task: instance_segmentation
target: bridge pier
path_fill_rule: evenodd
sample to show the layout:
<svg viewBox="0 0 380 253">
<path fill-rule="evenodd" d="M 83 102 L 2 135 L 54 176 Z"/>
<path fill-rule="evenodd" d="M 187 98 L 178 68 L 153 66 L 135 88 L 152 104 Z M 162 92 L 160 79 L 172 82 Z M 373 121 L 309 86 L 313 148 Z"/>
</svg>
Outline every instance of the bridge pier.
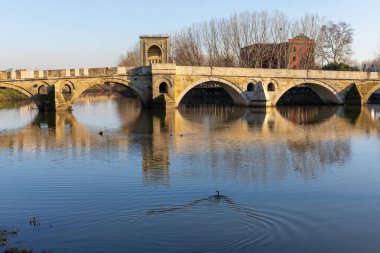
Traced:
<svg viewBox="0 0 380 253">
<path fill-rule="evenodd" d="M 47 93 L 45 94 L 37 94 L 32 97 L 32 99 L 35 103 L 40 111 L 71 111 L 72 109 L 72 105 L 65 99 L 63 94 L 61 92 L 57 91 L 55 85 L 49 85 L 47 88 Z"/>
</svg>

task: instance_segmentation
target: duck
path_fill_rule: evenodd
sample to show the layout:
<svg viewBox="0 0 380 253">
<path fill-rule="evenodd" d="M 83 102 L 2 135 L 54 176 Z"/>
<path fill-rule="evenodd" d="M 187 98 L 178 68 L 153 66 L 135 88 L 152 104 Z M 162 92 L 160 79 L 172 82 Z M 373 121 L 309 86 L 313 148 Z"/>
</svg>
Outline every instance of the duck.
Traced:
<svg viewBox="0 0 380 253">
<path fill-rule="evenodd" d="M 217 194 L 213 196 L 217 199 L 220 199 L 226 196 L 222 195 L 219 194 L 221 193 L 217 190 L 216 192 Z"/>
</svg>

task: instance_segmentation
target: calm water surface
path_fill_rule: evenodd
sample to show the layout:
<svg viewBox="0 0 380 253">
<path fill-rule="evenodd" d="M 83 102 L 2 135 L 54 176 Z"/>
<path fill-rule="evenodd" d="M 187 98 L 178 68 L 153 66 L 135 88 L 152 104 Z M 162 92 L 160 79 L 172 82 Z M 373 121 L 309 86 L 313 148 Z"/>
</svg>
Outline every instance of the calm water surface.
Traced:
<svg viewBox="0 0 380 253">
<path fill-rule="evenodd" d="M 283 107 L 268 109 L 249 109 L 226 106 L 210 106 L 182 107 L 178 110 L 141 110 L 134 99 L 87 98 L 77 102 L 72 113 L 41 114 L 29 104 L 3 105 L 0 110 L 0 228 L 18 228 L 18 234 L 9 238 L 8 247 L 32 248 L 36 253 L 46 249 L 55 252 L 328 252 L 380 252 L 380 128 L 380 107 L 372 106 L 356 109 L 341 107 Z M 32 217 L 37 219 L 37 224 L 29 224 Z M 217 189 L 223 196 L 215 197 Z M 103 129 L 104 136 L 97 134 Z"/>
</svg>

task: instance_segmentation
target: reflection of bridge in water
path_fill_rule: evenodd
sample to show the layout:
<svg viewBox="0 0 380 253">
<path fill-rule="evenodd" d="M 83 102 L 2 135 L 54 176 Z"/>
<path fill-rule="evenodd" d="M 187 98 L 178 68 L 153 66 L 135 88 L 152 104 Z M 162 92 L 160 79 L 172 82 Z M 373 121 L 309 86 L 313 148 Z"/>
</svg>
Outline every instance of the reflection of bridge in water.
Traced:
<svg viewBox="0 0 380 253">
<path fill-rule="evenodd" d="M 242 180 L 265 180 L 271 177 L 281 179 L 291 170 L 299 171 L 305 178 L 316 176 L 322 172 L 325 165 L 333 163 L 344 164 L 351 154 L 350 138 L 354 135 L 380 134 L 380 121 L 374 117 L 373 108 L 362 107 L 361 110 L 354 110 L 344 107 L 303 107 L 296 110 L 287 108 L 248 109 L 233 107 L 198 107 L 190 108 L 182 107 L 178 110 L 145 110 L 131 106 L 127 107 L 120 105 L 117 110 L 123 125 L 119 130 L 108 132 L 102 137 L 97 134 L 98 129 L 92 129 L 80 123 L 72 113 L 65 112 L 57 113 L 38 113 L 30 124 L 18 130 L 0 132 L 0 149 L 10 149 L 17 152 L 37 153 L 41 151 L 58 150 L 72 154 L 86 155 L 83 150 L 110 148 L 124 152 L 132 145 L 141 146 L 142 168 L 144 180 L 150 183 L 168 183 L 170 162 L 182 156 L 198 159 L 194 163 L 208 163 L 215 171 L 215 176 L 223 176 L 236 177 Z M 197 170 L 190 165 L 188 170 Z"/>
</svg>

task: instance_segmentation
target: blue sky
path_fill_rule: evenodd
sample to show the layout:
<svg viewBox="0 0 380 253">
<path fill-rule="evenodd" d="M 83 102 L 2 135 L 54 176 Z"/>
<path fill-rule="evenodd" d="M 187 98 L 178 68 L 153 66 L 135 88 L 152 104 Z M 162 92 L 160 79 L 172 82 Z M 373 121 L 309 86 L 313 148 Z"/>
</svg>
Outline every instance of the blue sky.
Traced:
<svg viewBox="0 0 380 253">
<path fill-rule="evenodd" d="M 120 54 L 124 52 L 138 41 L 138 36 L 142 34 L 157 34 L 173 32 L 192 24 L 204 21 L 214 17 L 227 17 L 235 12 L 246 11 L 268 11 L 279 10 L 291 17 L 297 17 L 309 13 L 316 13 L 328 20 L 336 22 L 343 21 L 350 23 L 355 30 L 353 49 L 355 53 L 354 58 L 361 60 L 368 59 L 380 50 L 380 1 L 376 0 L 358 1 L 347 0 L 343 1 L 339 0 L 294 0 L 282 1 L 268 0 L 264 1 L 246 0 L 193 0 L 189 1 L 169 0 L 141 0 L 137 1 L 119 0 L 0 0 L 0 69 L 14 68 L 41 69 L 114 66 Z"/>
</svg>

